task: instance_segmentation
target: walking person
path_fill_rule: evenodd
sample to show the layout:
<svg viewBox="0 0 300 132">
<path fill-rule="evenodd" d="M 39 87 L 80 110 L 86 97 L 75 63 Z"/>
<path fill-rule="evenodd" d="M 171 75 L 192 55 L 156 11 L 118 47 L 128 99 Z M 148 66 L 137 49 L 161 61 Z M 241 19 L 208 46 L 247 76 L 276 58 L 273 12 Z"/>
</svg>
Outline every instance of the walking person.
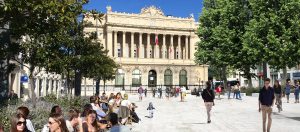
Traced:
<svg viewBox="0 0 300 132">
<path fill-rule="evenodd" d="M 144 92 L 144 90 L 141 85 L 138 90 L 139 98 L 140 101 L 142 101 L 142 99 Z"/>
<path fill-rule="evenodd" d="M 274 105 L 274 101 L 275 97 L 274 94 L 274 90 L 270 85 L 270 79 L 268 78 L 267 77 L 264 81 L 264 87 L 260 90 L 259 97 L 259 112 L 262 112 L 263 128 L 263 132 L 270 132 L 270 130 L 272 122 L 272 106 Z M 268 118 L 267 129 L 266 126 L 266 122 Z"/>
<path fill-rule="evenodd" d="M 211 84 L 210 82 L 206 82 L 206 90 L 205 88 L 201 94 L 202 97 L 204 101 L 207 112 L 207 123 L 211 123 L 211 114 L 212 106 L 214 106 L 214 102 L 215 96 L 213 90 L 211 90 Z"/>
<path fill-rule="evenodd" d="M 238 82 L 236 86 L 237 86 L 237 96 L 236 94 L 238 100 L 239 98 L 241 101 L 242 97 L 241 99 L 241 91 L 240 84 Z"/>
<path fill-rule="evenodd" d="M 220 97 L 222 90 L 221 85 L 220 85 L 216 88 L 216 92 L 218 96 L 218 100 L 222 99 Z"/>
<path fill-rule="evenodd" d="M 291 87 L 290 81 L 288 78 L 287 81 L 285 89 L 285 93 L 287 101 L 288 104 L 289 102 L 289 98 L 290 92 L 292 85 Z"/>
<path fill-rule="evenodd" d="M 156 88 L 153 88 L 153 98 L 155 98 L 156 90 Z"/>
<path fill-rule="evenodd" d="M 145 97 L 147 97 L 147 88 L 145 88 L 144 91 Z"/>
<path fill-rule="evenodd" d="M 282 92 L 281 85 L 280 85 L 278 80 L 276 80 L 274 86 L 275 97 L 276 99 L 275 104 L 277 105 L 278 111 L 279 112 L 283 111 L 282 110 Z"/>
<path fill-rule="evenodd" d="M 295 103 L 299 103 L 299 82 L 297 80 L 294 93 L 295 97 Z"/>
</svg>

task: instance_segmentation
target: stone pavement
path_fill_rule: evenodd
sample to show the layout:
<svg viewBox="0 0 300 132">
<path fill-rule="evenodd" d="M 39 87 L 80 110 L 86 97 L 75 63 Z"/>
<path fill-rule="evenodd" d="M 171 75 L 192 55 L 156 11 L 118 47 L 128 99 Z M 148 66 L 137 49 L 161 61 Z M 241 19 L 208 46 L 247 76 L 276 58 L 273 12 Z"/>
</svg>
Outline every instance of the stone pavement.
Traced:
<svg viewBox="0 0 300 132">
<path fill-rule="evenodd" d="M 212 112 L 212 124 L 206 124 L 207 120 L 206 112 L 203 101 L 201 97 L 196 97 L 191 95 L 187 95 L 186 102 L 180 102 L 180 98 L 171 98 L 168 100 L 165 98 L 161 99 L 153 98 L 149 96 L 142 101 L 138 101 L 138 95 L 130 95 L 129 99 L 137 104 L 138 108 L 135 110 L 141 119 L 141 123 L 132 125 L 132 130 L 135 132 L 262 132 L 262 124 L 261 113 L 258 112 L 258 97 L 244 97 L 243 100 L 229 99 L 231 100 L 226 99 L 216 100 Z M 300 132 L 300 104 L 294 104 L 294 99 L 292 98 L 289 104 L 283 99 L 283 112 L 279 113 L 277 111 L 277 107 L 273 108 L 273 120 L 271 132 Z M 155 108 L 154 115 L 152 119 L 144 117 L 148 115 L 147 107 L 149 102 L 153 102 Z"/>
</svg>

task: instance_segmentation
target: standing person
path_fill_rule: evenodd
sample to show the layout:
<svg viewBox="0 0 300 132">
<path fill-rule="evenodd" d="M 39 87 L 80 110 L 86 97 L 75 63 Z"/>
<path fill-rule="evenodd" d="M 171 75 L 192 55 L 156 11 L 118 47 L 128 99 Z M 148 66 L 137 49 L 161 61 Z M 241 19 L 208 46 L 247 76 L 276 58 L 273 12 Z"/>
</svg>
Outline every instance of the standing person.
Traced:
<svg viewBox="0 0 300 132">
<path fill-rule="evenodd" d="M 159 88 L 159 94 L 161 100 L 162 97 L 162 88 Z"/>
<path fill-rule="evenodd" d="M 217 89 L 216 87 L 216 92 L 218 96 L 219 101 L 221 98 L 220 97 L 222 90 L 221 85 L 218 85 Z"/>
<path fill-rule="evenodd" d="M 139 96 L 139 100 L 142 101 L 142 99 L 144 92 L 144 88 L 143 90 L 142 86 L 140 86 L 137 91 L 138 91 Z"/>
<path fill-rule="evenodd" d="M 299 82 L 297 80 L 294 93 L 295 97 L 295 103 L 299 103 Z"/>
<path fill-rule="evenodd" d="M 31 120 L 28 119 L 29 114 L 30 112 L 28 108 L 24 106 L 21 106 L 17 108 L 17 114 L 21 114 L 25 116 L 26 120 L 26 127 L 27 127 L 29 131 L 34 132 L 35 132 L 35 130 L 32 124 Z"/>
<path fill-rule="evenodd" d="M 241 96 L 241 88 L 239 83 L 237 83 L 236 87 L 237 85 L 237 95 L 236 95 L 238 99 L 242 100 L 240 99 L 242 99 Z"/>
<path fill-rule="evenodd" d="M 231 92 L 232 88 L 230 83 L 227 84 L 227 89 L 228 99 L 230 99 Z"/>
<path fill-rule="evenodd" d="M 276 80 L 274 85 L 274 89 L 276 101 L 275 104 L 277 105 L 278 111 L 279 112 L 283 111 L 282 110 L 282 99 L 281 101 L 282 96 L 282 92 L 281 85 L 280 85 L 278 80 Z"/>
<path fill-rule="evenodd" d="M 292 85 L 291 87 L 290 81 L 288 78 L 287 81 L 285 89 L 285 93 L 287 101 L 288 104 L 289 102 L 289 98 L 290 92 Z"/>
<path fill-rule="evenodd" d="M 144 91 L 145 97 L 147 97 L 147 89 L 146 87 Z"/>
<path fill-rule="evenodd" d="M 211 84 L 210 82 L 206 82 L 206 90 L 205 88 L 201 94 L 202 98 L 204 101 L 207 112 L 207 123 L 211 123 L 211 112 L 210 114 L 212 107 L 213 105 L 214 107 L 214 102 L 215 96 L 213 90 L 211 90 Z"/>
<path fill-rule="evenodd" d="M 149 118 L 153 118 L 154 110 L 155 109 L 152 102 L 150 102 L 148 107 L 147 110 L 149 110 Z"/>
<path fill-rule="evenodd" d="M 260 90 L 259 97 L 259 112 L 262 111 L 263 127 L 263 132 L 270 132 L 270 130 L 272 122 L 272 106 L 274 105 L 274 101 L 275 97 L 274 94 L 274 90 L 270 85 L 270 79 L 268 78 L 266 78 L 264 82 L 264 87 Z M 268 121 L 267 128 L 266 127 L 266 120 L 268 117 Z"/>
<path fill-rule="evenodd" d="M 31 132 L 30 129 L 29 131 L 26 125 L 26 117 L 22 114 L 16 114 L 16 115 L 12 117 L 11 122 L 11 127 L 10 132 Z"/>
<path fill-rule="evenodd" d="M 156 88 L 153 88 L 153 98 L 155 98 L 156 90 Z"/>
<path fill-rule="evenodd" d="M 124 97 L 122 101 L 121 102 L 119 112 L 120 113 L 117 113 L 120 120 L 121 118 L 121 124 L 124 124 L 125 125 L 128 120 L 128 119 L 130 116 L 130 110 L 132 106 L 130 101 L 128 99 L 128 94 L 124 94 Z"/>
<path fill-rule="evenodd" d="M 53 113 L 55 114 L 51 114 L 48 121 L 48 126 L 50 131 L 48 132 L 69 132 L 68 129 L 66 125 L 66 123 L 62 115 L 61 114 Z"/>
<path fill-rule="evenodd" d="M 82 126 L 82 121 L 80 117 L 79 116 L 79 112 L 80 114 L 79 110 L 75 109 L 70 109 L 68 113 L 68 120 L 66 120 L 66 125 L 69 131 L 70 132 L 81 132 L 83 131 Z"/>
<path fill-rule="evenodd" d="M 166 89 L 166 96 L 169 101 L 170 93 L 170 88 L 168 86 Z"/>
</svg>

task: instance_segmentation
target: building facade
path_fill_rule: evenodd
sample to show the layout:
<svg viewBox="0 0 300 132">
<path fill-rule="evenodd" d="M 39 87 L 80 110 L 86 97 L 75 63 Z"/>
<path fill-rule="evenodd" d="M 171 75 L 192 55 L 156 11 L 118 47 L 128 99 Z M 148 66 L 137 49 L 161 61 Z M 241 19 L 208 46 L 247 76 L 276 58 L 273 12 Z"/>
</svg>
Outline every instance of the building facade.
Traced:
<svg viewBox="0 0 300 132">
<path fill-rule="evenodd" d="M 141 86 L 139 85 L 155 86 L 182 85 L 180 86 L 197 85 L 207 80 L 208 72 L 207 65 L 198 65 L 193 61 L 195 60 L 194 55 L 197 49 L 197 43 L 199 39 L 195 33 L 198 26 L 192 15 L 188 18 L 180 18 L 171 16 L 167 16 L 159 9 L 153 6 L 143 8 L 139 14 L 135 14 L 114 12 L 110 6 L 108 6 L 105 17 L 101 22 L 87 15 L 85 16 L 84 20 L 91 22 L 93 26 L 85 28 L 85 32 L 97 32 L 99 40 L 108 51 L 108 55 L 114 59 L 120 66 L 117 70 L 115 80 L 107 82 L 107 85 L 116 86 L 126 85 L 127 86 Z"/>
</svg>

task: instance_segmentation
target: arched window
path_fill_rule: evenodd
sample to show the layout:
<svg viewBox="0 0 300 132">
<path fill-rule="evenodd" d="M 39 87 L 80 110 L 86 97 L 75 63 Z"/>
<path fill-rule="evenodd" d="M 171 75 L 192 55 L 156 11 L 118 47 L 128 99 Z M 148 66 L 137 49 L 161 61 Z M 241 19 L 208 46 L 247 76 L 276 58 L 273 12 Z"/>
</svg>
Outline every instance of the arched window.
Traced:
<svg viewBox="0 0 300 132">
<path fill-rule="evenodd" d="M 164 75 L 164 85 L 173 85 L 173 75 L 171 70 L 170 69 L 166 69 L 168 70 L 165 70 Z"/>
<path fill-rule="evenodd" d="M 140 86 L 141 84 L 141 71 L 137 69 L 135 69 L 132 73 L 132 86 Z"/>
<path fill-rule="evenodd" d="M 123 70 L 121 69 L 117 69 L 116 75 L 115 78 L 115 85 L 121 86 L 124 85 L 124 78 L 125 74 Z"/>
<path fill-rule="evenodd" d="M 186 86 L 187 84 L 187 74 L 186 70 L 184 70 L 182 69 L 179 73 L 179 85 L 182 86 Z"/>
</svg>

